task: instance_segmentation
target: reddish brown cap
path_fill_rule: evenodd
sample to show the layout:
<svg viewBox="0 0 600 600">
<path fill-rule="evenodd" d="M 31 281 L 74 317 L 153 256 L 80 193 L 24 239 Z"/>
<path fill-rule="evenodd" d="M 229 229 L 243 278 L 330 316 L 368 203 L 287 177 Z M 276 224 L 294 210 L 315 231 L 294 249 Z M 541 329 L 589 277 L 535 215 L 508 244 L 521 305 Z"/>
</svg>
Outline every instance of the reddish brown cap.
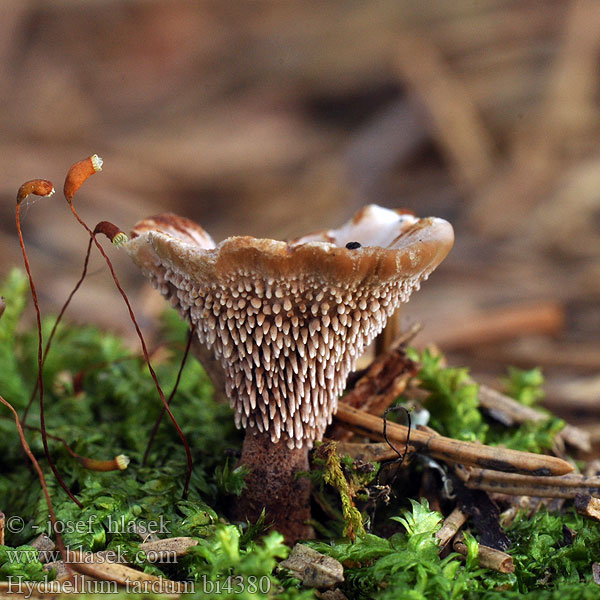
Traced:
<svg viewBox="0 0 600 600">
<path fill-rule="evenodd" d="M 182 316 L 195 324 L 200 341 L 212 346 L 227 375 L 227 389 L 238 426 L 270 432 L 273 442 L 283 437 L 291 448 L 321 438 L 335 411 L 347 377 L 366 345 L 382 330 L 389 315 L 411 295 L 446 256 L 454 243 L 452 225 L 438 218 L 419 219 L 411 215 L 371 205 L 364 208 L 339 229 L 320 232 L 289 242 L 232 236 L 216 246 L 202 228 L 186 219 L 167 214 L 138 222 L 126 247 L 132 258 Z"/>
</svg>

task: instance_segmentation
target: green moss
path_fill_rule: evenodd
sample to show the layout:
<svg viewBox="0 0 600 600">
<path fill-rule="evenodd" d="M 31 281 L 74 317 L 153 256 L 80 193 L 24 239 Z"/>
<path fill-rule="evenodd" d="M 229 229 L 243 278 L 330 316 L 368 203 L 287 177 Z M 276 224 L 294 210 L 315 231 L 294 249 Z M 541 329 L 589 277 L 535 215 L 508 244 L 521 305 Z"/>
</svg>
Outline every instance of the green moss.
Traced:
<svg viewBox="0 0 600 600">
<path fill-rule="evenodd" d="M 443 435 L 457 439 L 469 441 L 479 441 L 484 443 L 488 426 L 479 410 L 478 391 L 478 386 L 470 380 L 467 368 L 445 368 L 441 366 L 443 357 L 434 355 L 430 351 L 426 350 L 420 354 L 410 348 L 407 353 L 408 357 L 420 364 L 420 369 L 418 375 L 422 389 L 426 390 L 429 394 L 426 401 L 426 407 L 431 413 L 431 426 Z"/>
<path fill-rule="evenodd" d="M 356 494 L 356 489 L 353 485 L 352 479 L 348 480 L 345 475 L 342 469 L 342 461 L 336 451 L 336 442 L 330 441 L 316 445 L 317 449 L 315 453 L 314 462 L 317 467 L 321 467 L 321 474 L 323 483 L 330 485 L 338 492 L 341 504 L 342 516 L 344 523 L 343 535 L 354 541 L 357 535 L 361 535 L 365 533 L 362 516 L 355 506 L 354 501 Z"/>
<path fill-rule="evenodd" d="M 540 368 L 536 368 L 529 370 L 524 370 L 513 367 L 508 367 L 508 376 L 504 379 L 504 383 L 507 394 L 527 406 L 535 406 L 545 395 L 543 390 L 544 378 L 543 374 Z"/>
<path fill-rule="evenodd" d="M 289 553 L 278 532 L 265 533 L 264 519 L 242 528 L 226 522 L 223 506 L 242 490 L 244 473 L 230 456 L 241 448 L 241 433 L 235 430 L 230 408 L 212 400 L 212 387 L 200 364 L 190 358 L 172 407 L 190 443 L 195 462 L 188 499 L 181 500 L 187 460 L 173 425 L 165 418 L 145 467 L 141 463 L 150 432 L 162 406 L 144 362 L 127 348 L 120 338 L 92 327 L 64 325 L 58 329 L 54 347 L 44 368 L 47 428 L 50 434 L 62 437 L 78 454 L 106 460 L 123 453 L 132 459 L 126 471 L 99 473 L 85 470 L 58 441 L 50 439 L 51 452 L 65 480 L 83 504 L 82 510 L 70 501 L 47 469 L 38 430 L 27 429 L 27 437 L 42 465 L 66 543 L 73 548 L 118 550 L 141 570 L 195 583 L 194 598 L 314 598 L 315 592 L 298 588 L 298 582 L 275 568 L 278 561 Z M 506 532 L 513 542 L 514 574 L 503 575 L 478 567 L 476 540 L 465 534 L 469 554 L 465 560 L 454 554 L 440 560 L 435 536 L 442 519 L 423 502 L 409 501 L 411 477 L 421 475 L 405 465 L 404 487 L 393 489 L 390 501 L 380 512 L 375 531 L 386 531 L 386 537 L 364 532 L 363 523 L 369 523 L 369 493 L 378 469 L 329 452 L 323 453 L 310 479 L 323 484 L 317 494 L 326 516 L 317 512 L 316 528 L 324 538 L 311 543 L 315 548 L 344 562 L 346 579 L 342 587 L 348 598 L 493 598 L 501 589 L 503 598 L 568 599 L 598 597 L 598 589 L 592 581 L 591 565 L 600 555 L 600 525 L 582 518 L 570 509 L 563 514 L 518 515 Z M 540 424 L 504 429 L 488 422 L 477 401 L 478 389 L 464 368 L 443 368 L 441 357 L 411 351 L 411 357 L 422 363 L 418 377 L 427 395 L 425 403 L 432 415 L 431 424 L 443 434 L 462 439 L 485 441 L 538 452 L 549 447 L 562 422 L 553 418 Z M 7 535 L 7 546 L 0 546 L 0 580 L 18 576 L 34 582 L 46 575 L 28 542 L 48 527 L 48 512 L 42 492 L 23 456 L 11 414 L 0 410 L 2 473 L 0 480 L 0 507 L 8 517 L 23 518 L 23 528 Z M 15 270 L 0 288 L 8 304 L 0 323 L 0 392 L 22 414 L 36 379 L 37 332 L 19 325 L 28 294 L 26 277 Z M 163 536 L 193 536 L 200 543 L 176 564 L 152 565 L 139 550 L 140 538 L 132 529 L 143 525 Z M 185 342 L 186 327 L 172 311 L 165 314 L 163 336 L 171 355 L 154 365 L 167 395 L 175 380 Z M 507 389 L 527 405 L 541 398 L 542 373 L 511 371 Z M 563 526 L 579 532 L 572 544 L 564 544 Z M 39 425 L 39 410 L 35 401 L 28 424 Z M 121 592 L 110 597 L 120 600 L 137 596 Z M 43 321 L 46 339 L 54 321 Z"/>
<path fill-rule="evenodd" d="M 556 435 L 565 425 L 564 421 L 549 415 L 546 421 L 530 422 L 512 427 L 487 422 L 478 400 L 479 386 L 470 378 L 468 368 L 442 367 L 443 359 L 442 355 L 433 355 L 428 349 L 420 353 L 410 348 L 407 355 L 421 365 L 417 375 L 422 389 L 428 392 L 424 404 L 431 413 L 430 425 L 437 431 L 446 436 L 469 441 L 476 441 L 492 445 L 499 445 L 518 450 L 540 453 L 551 450 Z M 533 405 L 543 397 L 543 376 L 540 369 L 525 371 L 509 367 L 509 375 L 504 381 L 508 394 L 528 406 Z"/>
<path fill-rule="evenodd" d="M 15 580 L 21 578 L 28 581 L 42 581 L 46 578 L 47 572 L 43 570 L 43 566 L 38 557 L 38 552 L 34 547 L 26 545 L 20 546 L 16 548 L 0 545 L 0 578 L 5 579 L 11 578 Z"/>
</svg>

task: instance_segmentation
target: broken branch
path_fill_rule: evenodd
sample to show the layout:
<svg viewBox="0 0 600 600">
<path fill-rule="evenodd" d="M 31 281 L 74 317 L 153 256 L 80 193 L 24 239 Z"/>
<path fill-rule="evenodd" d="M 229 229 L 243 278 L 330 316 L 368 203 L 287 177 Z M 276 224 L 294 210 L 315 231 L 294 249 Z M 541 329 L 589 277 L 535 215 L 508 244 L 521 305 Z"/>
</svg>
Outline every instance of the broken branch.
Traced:
<svg viewBox="0 0 600 600">
<path fill-rule="evenodd" d="M 567 462 L 556 457 L 536 454 L 466 442 L 428 433 L 413 428 L 410 433 L 410 443 L 419 451 L 444 460 L 496 470 L 534 475 L 563 475 L 572 471 L 573 467 Z M 337 421 L 345 424 L 353 430 L 374 439 L 383 439 L 383 419 L 340 403 L 336 416 Z M 387 436 L 391 441 L 406 444 L 409 431 L 407 427 L 395 423 L 387 422 Z"/>
<path fill-rule="evenodd" d="M 442 528 L 435 534 L 439 541 L 440 551 L 444 549 L 450 541 L 457 533 L 465 523 L 467 519 L 467 515 L 464 513 L 457 507 L 447 516 L 442 525 Z"/>
<path fill-rule="evenodd" d="M 456 472 L 460 478 L 469 488 L 512 495 L 523 496 L 562 498 L 576 498 L 579 494 L 600 495 L 600 477 L 596 476 L 589 477 L 578 474 L 571 474 L 555 477 L 521 475 L 516 473 L 503 473 L 491 470 L 474 468 L 466 469 L 457 468 Z"/>
<path fill-rule="evenodd" d="M 506 553 L 481 544 L 479 544 L 479 550 L 478 555 L 479 565 L 485 568 L 491 569 L 501 573 L 513 573 L 515 568 L 512 557 Z M 467 557 L 468 551 L 462 534 L 458 534 L 453 544 L 454 550 Z"/>
</svg>

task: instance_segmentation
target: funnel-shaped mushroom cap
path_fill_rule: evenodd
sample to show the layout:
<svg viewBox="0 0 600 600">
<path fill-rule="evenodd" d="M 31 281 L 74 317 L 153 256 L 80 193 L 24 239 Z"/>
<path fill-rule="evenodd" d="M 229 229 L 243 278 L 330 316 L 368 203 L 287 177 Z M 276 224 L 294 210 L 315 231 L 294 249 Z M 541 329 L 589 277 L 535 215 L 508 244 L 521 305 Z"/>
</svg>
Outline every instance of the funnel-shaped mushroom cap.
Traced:
<svg viewBox="0 0 600 600">
<path fill-rule="evenodd" d="M 175 215 L 161 215 L 137 223 L 127 246 L 130 256 L 183 317 L 194 323 L 199 340 L 213 348 L 227 375 L 227 393 L 233 406 L 237 425 L 269 432 L 274 443 L 283 437 L 290 447 L 300 447 L 321 438 L 335 411 L 347 377 L 366 345 L 382 330 L 388 318 L 445 258 L 454 243 L 452 225 L 438 218 L 421 219 L 372 205 L 365 207 L 339 229 L 314 233 L 289 243 L 250 237 L 229 237 L 216 246 L 197 224 Z"/>
</svg>

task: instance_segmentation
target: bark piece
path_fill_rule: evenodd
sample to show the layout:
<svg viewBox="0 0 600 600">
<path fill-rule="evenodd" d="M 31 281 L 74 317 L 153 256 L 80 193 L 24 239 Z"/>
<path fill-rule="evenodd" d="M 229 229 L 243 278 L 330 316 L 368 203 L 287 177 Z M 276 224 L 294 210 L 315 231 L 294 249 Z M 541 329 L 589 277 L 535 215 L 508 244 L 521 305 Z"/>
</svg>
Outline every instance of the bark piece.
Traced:
<svg viewBox="0 0 600 600">
<path fill-rule="evenodd" d="M 321 589 L 334 587 L 333 586 L 344 581 L 344 570 L 342 564 L 333 558 L 318 552 L 307 546 L 302 544 L 296 544 L 287 559 L 281 562 L 279 566 L 291 571 L 296 578 L 300 579 L 304 587 Z"/>
<path fill-rule="evenodd" d="M 579 514 L 589 517 L 600 522 L 600 499 L 591 496 L 587 494 L 576 494 L 574 503 L 576 510 Z"/>
</svg>

